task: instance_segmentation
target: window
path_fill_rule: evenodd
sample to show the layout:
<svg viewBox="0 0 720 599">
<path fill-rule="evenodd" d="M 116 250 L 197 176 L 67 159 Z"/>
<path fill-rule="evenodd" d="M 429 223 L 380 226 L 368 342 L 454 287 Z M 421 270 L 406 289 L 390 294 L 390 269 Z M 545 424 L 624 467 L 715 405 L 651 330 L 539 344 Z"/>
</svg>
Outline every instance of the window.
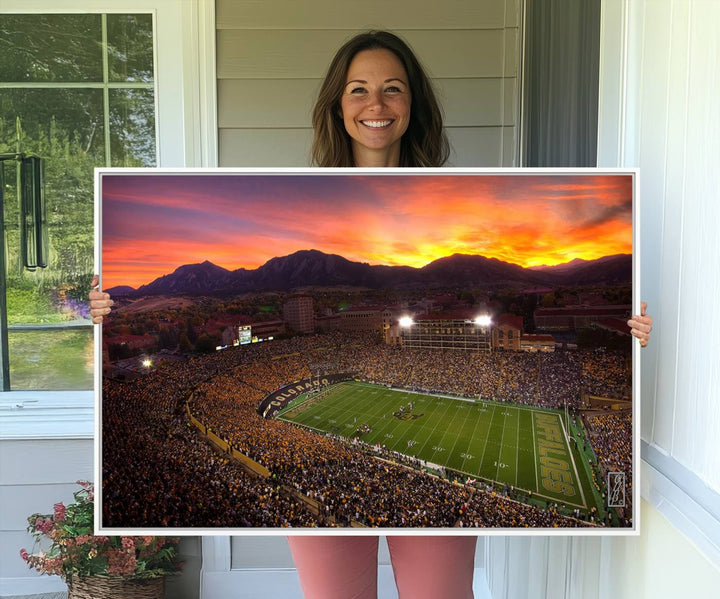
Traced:
<svg viewBox="0 0 720 599">
<path fill-rule="evenodd" d="M 149 14 L 25 14 L 3 15 L 0 28 L 0 154 L 6 157 L 2 164 L 6 299 L 8 353 L 2 357 L 9 366 L 9 381 L 4 379 L 4 390 L 37 389 L 91 389 L 93 384 L 93 331 L 85 302 L 94 268 L 94 239 L 93 168 L 97 166 L 155 166 L 156 156 L 153 15 Z M 17 162 L 12 155 L 37 155 L 44 159 L 45 214 L 49 252 L 47 268 L 25 269 L 20 252 L 21 227 L 18 205 Z"/>
</svg>

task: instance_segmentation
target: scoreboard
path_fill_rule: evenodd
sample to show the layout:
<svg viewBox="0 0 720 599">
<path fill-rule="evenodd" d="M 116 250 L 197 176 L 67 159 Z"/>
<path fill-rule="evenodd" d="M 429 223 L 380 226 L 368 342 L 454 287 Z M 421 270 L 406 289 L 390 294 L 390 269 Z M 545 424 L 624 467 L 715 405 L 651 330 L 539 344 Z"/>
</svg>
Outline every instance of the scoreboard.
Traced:
<svg viewBox="0 0 720 599">
<path fill-rule="evenodd" d="M 238 328 L 238 341 L 239 345 L 248 344 L 252 343 L 252 333 L 250 325 L 240 325 Z"/>
</svg>

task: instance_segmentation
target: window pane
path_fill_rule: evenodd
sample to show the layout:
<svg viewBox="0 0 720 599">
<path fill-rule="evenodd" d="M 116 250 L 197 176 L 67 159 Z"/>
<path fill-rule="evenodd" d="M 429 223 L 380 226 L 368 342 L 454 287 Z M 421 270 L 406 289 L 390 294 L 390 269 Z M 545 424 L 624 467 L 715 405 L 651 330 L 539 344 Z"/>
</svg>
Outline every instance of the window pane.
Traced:
<svg viewBox="0 0 720 599">
<path fill-rule="evenodd" d="M 45 160 L 44 183 L 49 255 L 48 268 L 24 269 L 20 244 L 20 221 L 15 159 L 2 162 L 4 200 L 3 205 L 9 335 L 10 384 L 12 389 L 92 389 L 92 330 L 86 301 L 93 270 L 94 245 L 93 168 L 108 165 L 108 149 L 114 165 L 149 166 L 156 165 L 154 91 L 143 89 L 63 88 L 65 82 L 103 84 L 102 15 L 89 15 L 3 15 L 0 19 L 0 47 L 4 52 L 0 69 L 0 82 L 50 82 L 53 86 L 43 89 L 4 88 L 0 94 L 0 153 L 20 152 L 40 156 Z M 153 82 L 152 15 L 107 15 L 111 77 L 130 82 Z M 19 330 L 18 326 L 43 327 L 41 331 Z M 111 132 L 104 125 L 109 118 Z"/>
<path fill-rule="evenodd" d="M 0 152 L 15 152 L 17 141 L 16 119 L 21 123 L 20 150 L 38 155 L 45 159 L 45 193 L 50 251 L 50 267 L 33 272 L 26 271 L 21 263 L 18 203 L 15 182 L 15 161 L 5 161 L 5 196 L 4 208 L 7 276 L 10 291 L 15 284 L 23 288 L 28 281 L 50 295 L 52 286 L 62 281 L 72 289 L 81 274 L 91 272 L 93 261 L 93 168 L 104 163 L 104 135 L 102 90 L 54 89 L 30 90 L 5 90 L 0 101 Z M 8 319 L 10 323 L 54 322 L 49 315 L 63 309 L 56 293 L 50 303 L 56 305 L 46 317 L 26 320 L 14 311 L 20 304 L 9 310 Z M 72 314 L 66 318 L 73 319 L 78 315 Z"/>
<path fill-rule="evenodd" d="M 6 161 L 3 166 L 5 175 L 4 202 L 8 322 L 10 326 L 20 324 L 45 325 L 87 320 L 87 330 L 50 330 L 39 332 L 9 332 L 10 383 L 12 389 L 92 389 L 92 372 L 87 365 L 92 358 L 92 333 L 85 301 L 93 268 L 93 167 L 104 162 L 102 90 L 55 89 L 29 90 L 4 90 L 0 104 L 0 152 L 14 151 L 17 139 L 16 118 L 21 119 L 20 146 L 22 151 L 39 155 L 45 159 L 45 192 L 50 260 L 47 268 L 30 271 L 23 267 L 21 253 L 15 161 Z"/>
<path fill-rule="evenodd" d="M 17 134 L 16 119 L 19 118 L 22 131 L 20 151 L 33 152 L 45 158 L 68 158 L 66 152 L 79 151 L 89 156 L 94 164 L 101 166 L 104 162 L 104 137 L 103 94 L 101 89 L 3 89 L 0 95 L 0 152 L 15 151 L 17 147 Z"/>
<path fill-rule="evenodd" d="M 10 375 L 13 390 L 70 390 L 93 389 L 93 331 L 90 327 L 81 330 L 66 330 L 50 329 L 46 331 L 20 332 L 9 331 L 9 351 L 11 356 Z"/>
<path fill-rule="evenodd" d="M 0 19 L 0 81 L 11 82 L 102 82 L 102 44 L 100 15 L 63 14 L 51 15 L 13 15 L 3 14 Z"/>
<path fill-rule="evenodd" d="M 153 46 L 152 15 L 148 14 L 138 15 L 116 15 L 112 14 L 107 16 L 109 80 L 115 82 L 153 82 Z"/>
<path fill-rule="evenodd" d="M 154 90 L 139 89 L 123 90 L 110 90 L 110 112 L 111 166 L 116 167 L 146 167 L 155 166 L 156 160 L 154 103 Z"/>
</svg>

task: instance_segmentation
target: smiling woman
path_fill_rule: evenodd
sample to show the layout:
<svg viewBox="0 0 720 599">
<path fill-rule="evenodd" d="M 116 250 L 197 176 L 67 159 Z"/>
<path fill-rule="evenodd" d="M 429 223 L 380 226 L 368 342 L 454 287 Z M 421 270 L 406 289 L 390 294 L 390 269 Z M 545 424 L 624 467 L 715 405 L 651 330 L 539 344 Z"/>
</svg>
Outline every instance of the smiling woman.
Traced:
<svg viewBox="0 0 720 599">
<path fill-rule="evenodd" d="M 408 45 L 396 35 L 385 31 L 373 31 L 357 35 L 340 48 L 331 63 L 321 87 L 312 118 L 314 133 L 312 153 L 313 161 L 317 166 L 332 167 L 390 167 L 394 166 L 429 167 L 444 165 L 449 155 L 449 145 L 443 129 L 442 116 L 430 79 Z"/>
<path fill-rule="evenodd" d="M 408 127 L 411 110 L 411 96 L 406 74 L 401 62 L 393 53 L 387 50 L 378 49 L 360 52 L 351 62 L 347 76 L 348 81 L 341 99 L 341 115 L 346 130 L 351 139 L 352 152 L 355 162 L 380 167 L 399 163 L 400 157 L 401 140 Z"/>
</svg>

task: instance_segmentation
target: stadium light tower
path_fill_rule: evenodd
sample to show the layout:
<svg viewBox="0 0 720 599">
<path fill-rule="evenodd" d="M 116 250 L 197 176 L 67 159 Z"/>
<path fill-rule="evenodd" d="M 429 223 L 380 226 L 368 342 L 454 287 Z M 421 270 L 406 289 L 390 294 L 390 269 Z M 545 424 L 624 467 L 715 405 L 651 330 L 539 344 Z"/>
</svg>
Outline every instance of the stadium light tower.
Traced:
<svg viewBox="0 0 720 599">
<path fill-rule="evenodd" d="M 482 328 L 486 328 L 490 326 L 492 322 L 492 320 L 490 316 L 486 314 L 479 316 L 475 318 L 474 323 Z"/>
<path fill-rule="evenodd" d="M 404 328 L 406 328 L 411 327 L 414 323 L 414 322 L 412 318 L 408 316 L 404 316 L 399 319 L 399 325 Z"/>
<path fill-rule="evenodd" d="M 480 314 L 474 319 L 473 324 L 475 325 L 478 345 L 478 349 L 482 351 L 492 351 L 492 343 L 488 331 L 492 324 L 492 320 L 489 314 Z M 477 329 L 477 328 L 479 328 L 479 335 Z"/>
<path fill-rule="evenodd" d="M 401 331 L 401 340 L 403 348 L 407 347 L 408 345 L 413 346 L 413 334 L 415 331 L 413 326 L 414 324 L 412 317 L 408 316 L 404 316 L 399 319 L 398 323 L 400 327 Z"/>
</svg>

